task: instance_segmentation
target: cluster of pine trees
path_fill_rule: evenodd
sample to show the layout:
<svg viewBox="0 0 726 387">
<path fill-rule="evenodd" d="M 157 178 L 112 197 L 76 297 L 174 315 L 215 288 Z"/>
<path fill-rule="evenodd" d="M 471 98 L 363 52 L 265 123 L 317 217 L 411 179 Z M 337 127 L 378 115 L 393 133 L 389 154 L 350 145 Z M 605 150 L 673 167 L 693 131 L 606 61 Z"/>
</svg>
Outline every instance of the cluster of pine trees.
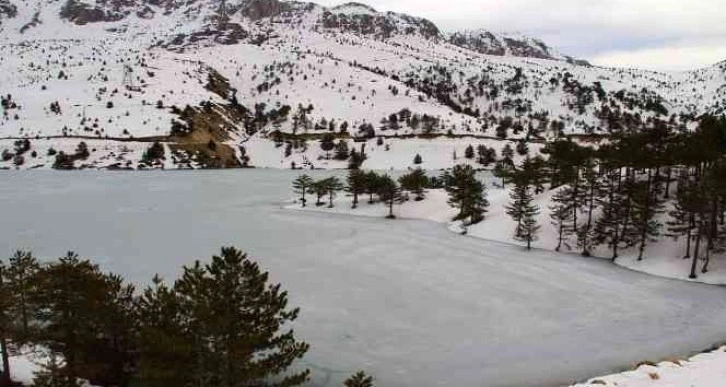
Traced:
<svg viewBox="0 0 726 387">
<path fill-rule="evenodd" d="M 525 242 L 528 249 L 537 238 L 541 225 L 536 221 L 541 209 L 534 202 L 535 196 L 544 192 L 547 187 L 555 191 L 549 207 L 551 221 L 557 232 L 556 249 L 577 249 L 585 256 L 590 256 L 597 247 L 608 248 L 614 261 L 623 249 L 637 249 L 638 260 L 645 259 L 648 245 L 663 237 L 685 238 L 684 259 L 691 259 L 690 278 L 697 278 L 697 271 L 708 272 L 711 256 L 726 251 L 726 118 L 703 116 L 694 131 L 660 120 L 652 120 L 649 125 L 636 131 L 614 133 L 606 141 L 592 147 L 568 138 L 549 142 L 542 152 L 549 157 L 526 157 L 518 166 L 513 162 L 514 151 L 508 146 L 502 152 L 502 158 L 495 163 L 494 174 L 512 187 L 506 213 L 517 223 L 513 238 Z M 426 188 L 445 188 L 449 195 L 449 204 L 460 210 L 455 219 L 472 225 L 483 220 L 489 203 L 486 199 L 486 188 L 475 176 L 475 170 L 469 165 L 458 165 L 436 178 L 428 178 L 420 168 L 400 178 L 398 184 L 388 176 L 380 176 L 372 172 L 350 171 L 347 187 L 335 177 L 316 182 L 304 174 L 293 183 L 305 206 L 304 193 L 311 192 L 318 194 L 318 206 L 322 196 L 345 189 L 353 195 L 353 207 L 358 205 L 358 195 L 369 193 L 372 203 L 374 194 L 390 204 L 391 211 L 401 189 L 412 192 L 421 200 Z M 474 147 L 468 147 L 466 157 L 474 158 Z"/>
<path fill-rule="evenodd" d="M 288 295 L 279 285 L 269 283 L 268 274 L 245 254 L 234 248 L 224 248 L 207 263 L 198 262 L 183 269 L 183 275 L 170 285 L 156 276 L 152 285 L 140 292 L 117 275 L 104 272 L 96 265 L 71 253 L 54 261 L 42 263 L 29 252 L 18 251 L 6 262 L 0 261 L 0 340 L 2 352 L 1 387 L 14 386 L 9 359 L 14 353 L 33 349 L 46 352 L 48 361 L 35 376 L 33 387 L 77 387 L 85 380 L 96 386 L 296 386 L 309 380 L 310 370 L 289 370 L 290 366 L 307 352 L 309 345 L 297 339 L 288 325 L 298 317 L 299 309 L 288 307 Z M 372 378 L 359 373 L 350 378 L 350 386 L 372 386 Z"/>
<path fill-rule="evenodd" d="M 439 177 L 430 177 L 420 168 L 416 168 L 396 179 L 384 174 L 356 169 L 350 170 L 345 183 L 335 176 L 316 180 L 305 174 L 298 176 L 292 183 L 294 191 L 298 196 L 302 207 L 306 206 L 308 194 L 313 194 L 317 196 L 316 206 L 322 206 L 326 204 L 321 200 L 327 196 L 329 209 L 334 207 L 333 200 L 338 192 L 345 191 L 352 197 L 352 209 L 357 208 L 363 195 L 368 195 L 368 204 L 376 203 L 375 197 L 379 201 L 387 204 L 389 211 L 387 218 L 395 218 L 393 211 L 394 204 L 403 202 L 413 196 L 413 200 L 418 201 L 425 200 L 426 189 L 437 188 L 444 188 L 449 194 L 449 204 L 460 210 L 454 220 L 461 220 L 468 224 L 474 224 L 483 220 L 489 204 L 486 198 L 486 186 L 475 177 L 476 172 L 470 165 L 457 165 L 453 169 L 446 171 Z"/>
<path fill-rule="evenodd" d="M 503 172 L 514 186 L 509 213 L 519 224 L 517 236 L 529 242 L 539 226 L 530 221 L 540 210 L 532 205 L 532 192 L 539 193 L 547 182 L 556 191 L 550 209 L 552 221 L 558 232 L 556 251 L 562 248 L 578 249 L 587 257 L 597 245 L 610 249 L 612 259 L 616 259 L 622 249 L 636 248 L 639 261 L 645 258 L 648 245 L 662 237 L 685 238 L 686 246 L 683 257 L 692 259 L 690 278 L 696 278 L 699 261 L 701 272 L 707 272 L 710 258 L 714 253 L 723 252 L 726 242 L 726 118 L 703 117 L 694 131 L 676 130 L 658 120 L 651 126 L 636 132 L 614 134 L 607 142 L 595 147 L 581 145 L 569 139 L 549 143 L 543 152 L 549 155 L 549 160 L 528 158 L 519 166 Z"/>
<path fill-rule="evenodd" d="M 306 193 L 316 195 L 316 206 L 321 206 L 325 204 L 322 199 L 327 196 L 329 208 L 334 208 L 334 197 L 341 191 L 345 191 L 351 194 L 353 198 L 352 207 L 357 208 L 361 196 L 368 195 L 369 204 L 375 203 L 374 196 L 380 201 L 386 203 L 389 208 L 388 218 L 395 218 L 393 211 L 394 204 L 405 200 L 401 190 L 406 190 L 414 194 L 417 200 L 423 200 L 425 189 L 430 187 L 430 180 L 422 170 L 418 169 L 396 180 L 385 174 L 378 174 L 372 171 L 365 171 L 358 169 L 351 169 L 344 184 L 339 178 L 334 176 L 316 180 L 305 174 L 299 176 L 293 182 L 293 188 L 296 194 L 300 194 L 300 202 L 303 208 L 307 203 Z"/>
</svg>

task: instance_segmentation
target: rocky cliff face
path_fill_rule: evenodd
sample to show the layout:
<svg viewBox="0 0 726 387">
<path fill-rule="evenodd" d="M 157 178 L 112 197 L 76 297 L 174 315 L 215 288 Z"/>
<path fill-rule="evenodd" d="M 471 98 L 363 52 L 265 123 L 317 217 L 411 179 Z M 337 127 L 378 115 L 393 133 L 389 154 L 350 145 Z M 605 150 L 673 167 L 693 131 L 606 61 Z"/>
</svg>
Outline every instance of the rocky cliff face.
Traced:
<svg viewBox="0 0 726 387">
<path fill-rule="evenodd" d="M 449 34 L 447 38 L 448 42 L 457 46 L 469 49 L 487 55 L 524 57 L 553 60 L 560 60 L 579 65 L 589 65 L 588 62 L 560 54 L 540 40 L 522 35 L 515 35 L 497 34 L 484 30 L 478 30 L 474 31 L 460 31 Z"/>
</svg>

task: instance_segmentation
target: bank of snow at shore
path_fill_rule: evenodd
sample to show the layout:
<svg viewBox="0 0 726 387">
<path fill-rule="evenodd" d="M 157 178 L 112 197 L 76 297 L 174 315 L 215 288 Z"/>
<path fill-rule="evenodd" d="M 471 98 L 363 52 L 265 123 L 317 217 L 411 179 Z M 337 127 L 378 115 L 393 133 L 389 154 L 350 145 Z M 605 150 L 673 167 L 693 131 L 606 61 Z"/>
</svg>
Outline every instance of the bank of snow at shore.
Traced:
<svg viewBox="0 0 726 387">
<path fill-rule="evenodd" d="M 579 384 L 572 387 L 710 387 L 722 387 L 726 378 L 726 346 L 712 352 L 699 354 L 687 360 L 664 361 L 656 365 L 650 364 L 644 364 L 631 371 L 591 379 L 585 383 Z"/>
<path fill-rule="evenodd" d="M 516 224 L 506 213 L 506 207 L 509 202 L 509 188 L 501 189 L 490 184 L 487 197 L 490 204 L 485 220 L 481 223 L 465 227 L 459 222 L 451 222 L 458 210 L 448 205 L 446 192 L 440 189 L 428 190 L 425 200 L 418 202 L 410 200 L 395 205 L 393 211 L 396 218 L 411 219 L 422 219 L 447 224 L 452 232 L 465 233 L 469 236 L 507 243 L 523 244 L 513 239 Z M 619 252 L 619 258 L 615 261 L 618 265 L 634 270 L 668 278 L 713 284 L 726 284 L 726 258 L 720 255 L 712 257 L 708 273 L 701 273 L 700 268 L 703 262 L 698 263 L 698 279 L 689 279 L 691 259 L 683 259 L 685 248 L 685 239 L 675 240 L 664 236 L 654 243 L 648 244 L 645 251 L 645 259 L 637 261 L 638 252 L 636 248 L 624 249 Z M 358 208 L 352 209 L 352 195 L 342 195 L 334 199 L 334 208 L 329 208 L 327 197 L 323 198 L 325 205 L 315 206 L 315 197 L 311 194 L 308 198 L 308 206 L 303 209 L 295 198 L 285 207 L 294 210 L 317 211 L 364 216 L 385 217 L 388 213 L 388 207 L 379 201 L 370 205 L 368 195 L 361 196 Z M 550 190 L 536 196 L 535 203 L 541 209 L 537 219 L 540 228 L 537 240 L 532 242 L 532 247 L 537 249 L 554 250 L 557 245 L 558 236 L 556 227 L 551 224 L 550 214 L 551 199 L 557 190 Z M 579 254 L 575 240 L 565 242 L 561 248 L 562 253 Z M 591 252 L 594 257 L 609 259 L 611 252 L 605 247 L 598 247 Z"/>
</svg>

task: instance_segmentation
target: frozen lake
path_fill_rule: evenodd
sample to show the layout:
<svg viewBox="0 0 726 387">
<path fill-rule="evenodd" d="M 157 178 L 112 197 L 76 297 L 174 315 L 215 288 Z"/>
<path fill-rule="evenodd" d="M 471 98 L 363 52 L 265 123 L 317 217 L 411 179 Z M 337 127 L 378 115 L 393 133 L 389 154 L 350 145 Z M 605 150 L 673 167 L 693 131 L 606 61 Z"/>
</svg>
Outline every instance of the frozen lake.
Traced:
<svg viewBox="0 0 726 387">
<path fill-rule="evenodd" d="M 282 203 L 291 197 L 290 182 L 296 173 L 274 169 L 196 172 L 3 172 L 0 176 L 0 253 L 8 256 L 17 248 L 29 248 L 42 257 L 56 257 L 71 249 L 132 281 L 144 283 L 157 273 L 172 281 L 182 265 L 212 256 L 223 245 L 232 245 L 250 252 L 291 295 L 291 304 L 302 308 L 295 332 L 312 346 L 303 364 L 312 369 L 316 386 L 337 386 L 350 373 L 361 368 L 376 376 L 377 385 L 390 387 L 449 386 L 556 386 L 626 368 L 641 360 L 657 360 L 668 355 L 684 355 L 726 340 L 726 289 L 657 278 L 619 268 L 604 261 L 541 251 L 526 252 L 517 247 L 451 234 L 444 225 L 420 221 L 341 216 L 283 210 Z"/>
</svg>

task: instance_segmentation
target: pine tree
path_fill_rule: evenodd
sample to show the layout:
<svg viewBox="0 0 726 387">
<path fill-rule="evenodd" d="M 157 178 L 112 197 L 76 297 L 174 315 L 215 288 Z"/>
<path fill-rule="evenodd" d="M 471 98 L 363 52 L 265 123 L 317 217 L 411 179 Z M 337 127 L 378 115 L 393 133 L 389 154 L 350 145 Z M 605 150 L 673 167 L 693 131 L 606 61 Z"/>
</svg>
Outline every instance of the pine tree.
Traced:
<svg viewBox="0 0 726 387">
<path fill-rule="evenodd" d="M 191 332 L 185 329 L 191 321 L 190 316 L 183 311 L 181 297 L 171 288 L 164 284 L 160 277 L 155 275 L 152 286 L 145 290 L 139 298 L 138 306 L 140 326 L 140 355 L 137 378 L 140 385 L 145 387 L 166 386 L 184 386 L 194 378 L 193 374 L 196 370 L 195 354 L 200 354 L 194 351 L 193 344 L 199 342 L 194 335 L 200 331 Z"/>
<path fill-rule="evenodd" d="M 673 205 L 673 209 L 669 211 L 670 219 L 667 223 L 667 233 L 666 235 L 677 240 L 682 236 L 686 236 L 686 249 L 683 258 L 687 259 L 691 257 L 691 245 L 693 229 L 695 228 L 695 214 L 693 208 L 693 183 L 685 176 L 678 178 L 676 197 Z"/>
<path fill-rule="evenodd" d="M 401 200 L 401 193 L 400 188 L 396 182 L 391 177 L 387 175 L 383 175 L 378 178 L 377 188 L 379 197 L 383 201 L 388 205 L 389 209 L 389 213 L 386 218 L 391 219 L 395 219 L 395 215 L 393 213 L 393 207 L 394 203 Z"/>
<path fill-rule="evenodd" d="M 285 375 L 281 380 L 269 381 L 270 376 L 283 374 L 292 364 L 306 353 L 309 346 L 295 338 L 293 330 L 282 330 L 291 322 L 298 318 L 299 308 L 289 309 L 287 293 L 281 290 L 280 285 L 269 284 L 269 273 L 261 271 L 258 264 L 252 261 L 242 252 L 233 248 L 223 248 L 220 256 L 214 256 L 210 264 L 200 265 L 198 261 L 192 268 L 185 267 L 183 276 L 175 284 L 174 289 L 181 299 L 182 312 L 195 324 L 186 328 L 197 342 L 203 343 L 206 352 L 199 369 L 195 371 L 206 384 L 227 387 L 240 387 L 252 385 L 263 385 L 281 387 L 295 386 L 308 382 L 309 370 Z"/>
<path fill-rule="evenodd" d="M 323 205 L 322 199 L 327 193 L 327 183 L 324 178 L 323 180 L 319 180 L 314 182 L 311 186 L 311 190 L 316 196 L 316 203 L 315 203 L 318 207 Z"/>
<path fill-rule="evenodd" d="M 301 195 L 300 199 L 302 207 L 306 207 L 306 200 L 305 195 L 311 188 L 314 182 L 314 180 L 309 176 L 304 174 L 297 177 L 293 182 L 293 186 L 295 193 Z"/>
<path fill-rule="evenodd" d="M 324 179 L 322 182 L 326 193 L 328 194 L 329 200 L 328 208 L 334 208 L 333 200 L 337 192 L 343 190 L 344 186 L 340 180 L 334 176 Z"/>
<path fill-rule="evenodd" d="M 135 350 L 133 343 L 133 323 L 136 319 L 130 315 L 134 305 L 133 287 L 125 286 L 119 277 L 102 274 L 98 267 L 71 253 L 39 271 L 39 299 L 38 332 L 39 343 L 45 345 L 53 354 L 62 356 L 64 362 L 59 380 L 67 386 L 74 385 L 78 379 L 85 379 L 94 384 L 127 386 L 130 378 Z"/>
<path fill-rule="evenodd" d="M 415 165 L 419 165 L 422 164 L 423 161 L 421 156 L 419 155 L 421 154 L 416 154 L 413 160 L 413 162 Z"/>
<path fill-rule="evenodd" d="M 367 375 L 362 371 L 358 371 L 343 382 L 344 387 L 374 387 L 373 381 L 373 377 Z"/>
<path fill-rule="evenodd" d="M 404 175 L 399 178 L 399 183 L 402 189 L 406 190 L 414 194 L 416 201 L 420 201 L 424 199 L 425 189 L 429 187 L 430 182 L 428 178 L 423 170 L 418 168 Z"/>
<path fill-rule="evenodd" d="M 573 213 L 569 199 L 570 197 L 568 192 L 562 189 L 560 189 L 551 199 L 553 203 L 550 207 L 550 216 L 552 220 L 552 225 L 556 227 L 558 234 L 558 243 L 554 251 L 559 251 L 563 245 L 568 249 L 570 249 L 568 242 L 569 237 L 574 234 L 574 230 L 572 228 L 572 221 Z"/>
<path fill-rule="evenodd" d="M 655 241 L 660 234 L 661 224 L 656 217 L 664 211 L 664 206 L 660 194 L 659 186 L 654 183 L 652 169 L 647 169 L 647 179 L 644 181 L 639 181 L 634 184 L 632 195 L 633 208 L 632 213 L 634 226 L 638 234 L 637 238 L 639 246 L 638 260 L 643 260 L 645 248 L 648 241 Z"/>
<path fill-rule="evenodd" d="M 494 176 L 501 179 L 501 187 L 503 188 L 507 185 L 507 180 L 510 176 L 514 170 L 513 165 L 507 162 L 501 160 L 496 162 L 493 171 Z"/>
<path fill-rule="evenodd" d="M 16 332 L 14 340 L 16 345 L 20 346 L 26 343 L 32 337 L 31 323 L 37 312 L 37 306 L 35 306 L 33 300 L 37 286 L 36 279 L 40 266 L 37 260 L 30 252 L 18 250 L 9 260 L 9 267 L 7 268 L 6 277 L 8 284 L 12 307 L 10 313 L 15 317 L 14 320 L 17 321 L 17 327 L 13 330 Z"/>
<path fill-rule="evenodd" d="M 443 173 L 441 179 L 444 183 L 444 187 L 449 196 L 448 203 L 455 208 L 459 208 L 459 212 L 453 220 L 466 220 L 468 225 L 475 224 L 483 220 L 489 204 L 486 198 L 486 191 L 484 186 L 476 177 L 476 172 L 470 165 L 456 165 L 451 170 Z"/>
<path fill-rule="evenodd" d="M 350 156 L 348 162 L 348 169 L 351 170 L 356 170 L 360 169 L 361 166 L 365 160 L 365 155 L 362 151 L 358 153 L 355 149 L 351 149 L 350 154 Z"/>
<path fill-rule="evenodd" d="M 470 144 L 465 148 L 464 157 L 468 159 L 473 159 L 475 156 L 475 152 L 473 146 Z"/>
<path fill-rule="evenodd" d="M 365 192 L 369 195 L 369 199 L 368 203 L 370 204 L 374 203 L 373 195 L 378 194 L 380 182 L 381 180 L 379 175 L 372 171 L 366 172 L 366 185 Z"/>
<path fill-rule="evenodd" d="M 326 159 L 330 160 L 330 151 L 332 151 L 335 147 L 335 143 L 334 141 L 335 137 L 331 134 L 330 133 L 326 133 L 322 138 L 320 141 L 320 146 L 322 150 L 326 152 Z"/>
<path fill-rule="evenodd" d="M 335 152 L 334 159 L 344 161 L 342 160 L 347 160 L 350 156 L 350 152 L 349 150 L 348 143 L 344 140 L 339 140 L 339 141 L 335 146 Z"/>
<path fill-rule="evenodd" d="M 359 201 L 359 196 L 365 192 L 366 186 L 366 182 L 367 176 L 365 172 L 355 169 L 349 171 L 347 178 L 347 191 L 353 195 L 352 209 L 357 208 Z"/>
<path fill-rule="evenodd" d="M 517 224 L 515 230 L 514 239 L 526 242 L 527 251 L 531 249 L 531 242 L 536 240 L 540 226 L 537 224 L 536 217 L 539 213 L 539 207 L 533 204 L 533 197 L 531 191 L 530 183 L 526 177 L 519 175 L 514 178 L 514 182 L 515 186 L 510 195 L 511 202 L 506 208 L 506 212 Z"/>
<path fill-rule="evenodd" d="M 597 198 L 601 191 L 599 175 L 591 159 L 589 159 L 583 169 L 582 188 L 580 202 L 581 204 L 580 211 L 586 215 L 586 220 L 583 226 L 577 230 L 577 242 L 583 256 L 588 257 L 592 254 L 590 252 L 594 243 L 594 221 L 593 216 L 598 204 Z M 577 200 L 571 205 L 578 205 Z"/>
<path fill-rule="evenodd" d="M 513 158 L 514 156 L 514 151 L 509 143 L 507 143 L 502 149 L 501 153 L 502 157 L 502 160 L 512 165 L 514 164 Z"/>
<path fill-rule="evenodd" d="M 604 181 L 601 190 L 601 196 L 597 200 L 602 212 L 602 214 L 595 224 L 595 231 L 594 238 L 597 243 L 608 245 L 612 252 L 611 260 L 618 259 L 620 246 L 627 247 L 634 245 L 632 238 L 634 233 L 631 221 L 631 205 L 630 194 L 633 184 L 632 177 L 626 177 L 623 182 L 620 168 L 611 168 L 606 172 Z"/>
<path fill-rule="evenodd" d="M 689 278 L 693 279 L 697 278 L 696 270 L 698 261 L 701 257 L 701 248 L 703 237 L 709 234 L 708 220 L 709 218 L 709 199 L 705 188 L 703 182 L 698 182 L 694 188 L 692 197 L 693 211 L 695 215 L 695 232 L 694 236 L 695 240 L 695 244 Z"/>
</svg>

